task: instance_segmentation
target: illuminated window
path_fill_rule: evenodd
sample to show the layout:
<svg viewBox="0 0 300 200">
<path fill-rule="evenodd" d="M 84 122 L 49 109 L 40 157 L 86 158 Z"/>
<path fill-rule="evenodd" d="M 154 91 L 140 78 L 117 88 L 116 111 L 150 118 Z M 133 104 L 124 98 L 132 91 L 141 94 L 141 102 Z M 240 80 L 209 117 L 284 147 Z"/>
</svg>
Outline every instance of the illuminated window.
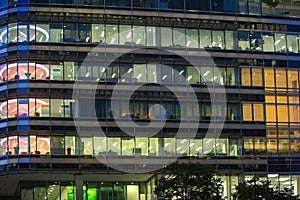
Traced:
<svg viewBox="0 0 300 200">
<path fill-rule="evenodd" d="M 242 85 L 245 86 L 251 86 L 251 77 L 250 68 L 241 68 L 242 80 Z"/>
<path fill-rule="evenodd" d="M 252 105 L 250 104 L 243 104 L 243 120 L 246 121 L 252 121 Z"/>
<path fill-rule="evenodd" d="M 278 121 L 276 119 L 276 107 L 275 105 L 271 105 L 267 104 L 266 107 L 266 121 L 269 122 L 274 122 Z"/>
<path fill-rule="evenodd" d="M 199 40 L 198 33 L 198 29 L 186 29 L 186 37 L 187 35 L 186 42 L 186 47 L 191 48 L 198 48 L 199 46 Z"/>
<path fill-rule="evenodd" d="M 200 30 L 200 48 L 211 47 L 211 31 L 209 30 Z"/>
<path fill-rule="evenodd" d="M 277 105 L 277 110 L 278 122 L 288 122 L 288 106 L 286 105 Z"/>
<path fill-rule="evenodd" d="M 264 121 L 264 105 L 262 104 L 253 104 L 253 109 L 254 115 L 253 113 L 254 117 L 254 121 Z"/>
<path fill-rule="evenodd" d="M 297 70 L 288 70 L 288 88 L 299 88 L 298 70 L 297 72 Z"/>
<path fill-rule="evenodd" d="M 264 71 L 265 78 L 264 76 L 265 83 L 265 87 L 268 87 L 275 88 L 275 84 L 274 73 L 274 69 L 269 69 L 265 68 Z"/>
<path fill-rule="evenodd" d="M 255 86 L 263 86 L 262 71 L 262 69 L 258 68 L 252 68 L 252 85 Z"/>
<path fill-rule="evenodd" d="M 286 70 L 276 69 L 276 88 L 283 88 L 285 90 L 287 86 L 286 74 Z"/>
</svg>

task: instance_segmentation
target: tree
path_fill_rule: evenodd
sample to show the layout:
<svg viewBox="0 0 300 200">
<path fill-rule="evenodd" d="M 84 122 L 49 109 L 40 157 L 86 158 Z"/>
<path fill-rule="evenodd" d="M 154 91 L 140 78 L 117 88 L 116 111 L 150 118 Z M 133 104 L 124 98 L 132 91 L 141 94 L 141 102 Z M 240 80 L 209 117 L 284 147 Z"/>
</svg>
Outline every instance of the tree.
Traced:
<svg viewBox="0 0 300 200">
<path fill-rule="evenodd" d="M 275 8 L 279 3 L 281 1 L 277 0 L 262 0 L 262 2 L 269 6 L 271 9 L 271 7 Z"/>
<path fill-rule="evenodd" d="M 161 178 L 160 178 L 154 191 L 154 192 L 158 197 L 158 199 L 167 199 L 169 200 L 176 196 L 177 199 L 188 200 L 222 200 L 221 191 L 222 187 L 222 183 L 220 179 L 215 177 L 215 171 L 213 168 L 199 164 L 170 164 L 166 169 L 170 172 Z"/>
<path fill-rule="evenodd" d="M 293 195 L 291 190 L 286 188 L 282 189 L 284 190 L 280 190 L 277 188 L 272 188 L 271 186 L 271 182 L 269 181 L 262 181 L 255 177 L 250 180 L 245 181 L 236 186 L 236 191 L 234 195 L 238 200 L 263 200 L 261 199 L 270 200 L 295 200 L 299 199 L 298 196 Z"/>
</svg>

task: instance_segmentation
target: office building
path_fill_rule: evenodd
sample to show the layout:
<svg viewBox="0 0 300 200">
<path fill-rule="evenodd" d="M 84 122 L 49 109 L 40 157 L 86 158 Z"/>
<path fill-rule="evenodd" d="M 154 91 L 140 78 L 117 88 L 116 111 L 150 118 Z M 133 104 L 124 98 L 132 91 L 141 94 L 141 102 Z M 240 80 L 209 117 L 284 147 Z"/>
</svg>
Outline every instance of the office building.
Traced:
<svg viewBox="0 0 300 200">
<path fill-rule="evenodd" d="M 102 157 L 112 162 L 113 158 L 120 160 L 147 160 L 179 158 L 179 162 L 199 162 L 214 166 L 223 182 L 223 196 L 231 199 L 236 184 L 255 175 L 271 181 L 274 187 L 289 188 L 296 194 L 300 194 L 300 108 L 299 104 L 300 36 L 300 0 L 279 0 L 275 7 L 269 7 L 264 0 L 68 0 L 0 0 L 0 180 L 0 199 L 36 199 L 75 199 L 82 195 L 82 199 L 146 200 L 155 199 L 153 192 L 156 180 L 163 171 L 153 162 L 146 166 L 154 168 L 145 173 L 133 173 L 143 169 L 143 164 L 136 164 L 133 172 L 124 172 L 99 161 Z M 154 135 L 133 137 L 138 133 L 151 130 L 127 127 L 132 134 L 128 134 L 115 123 L 115 118 L 126 123 L 132 121 L 145 127 L 150 121 L 165 122 L 164 127 Z M 132 85 L 142 86 L 132 94 L 128 109 L 123 108 L 122 97 L 116 111 L 112 112 L 111 103 L 114 87 L 117 82 L 129 87 L 121 91 L 128 94 Z M 196 133 L 191 139 L 189 127 L 184 127 L 187 137 L 175 137 L 180 123 L 195 120 L 200 123 Z M 224 121 L 224 125 L 217 138 L 206 137 L 210 121 L 218 123 Z M 210 88 L 224 88 L 226 99 L 218 99 L 212 106 Z M 200 63 L 194 66 L 189 60 L 197 60 L 198 52 L 206 52 L 215 64 Z M 191 106 L 187 84 L 193 88 L 198 101 L 196 107 Z M 94 113 L 105 135 L 100 135 L 90 118 Z M 74 98 L 74 83 L 81 83 L 82 89 L 78 89 L 80 100 Z M 84 84 L 92 80 L 98 84 L 95 91 Z M 74 117 L 85 123 L 85 127 L 75 126 Z M 95 106 L 90 105 L 90 94 L 95 96 Z M 179 95 L 175 95 L 167 86 L 178 89 Z M 112 58 L 116 58 L 108 67 L 104 63 Z M 128 165 L 125 170 L 131 171 L 132 165 Z M 221 106 L 225 101 L 228 108 Z M 97 52 L 92 51 L 98 45 Z M 182 54 L 189 55 L 182 59 Z M 127 54 L 121 55 L 122 50 Z"/>
</svg>

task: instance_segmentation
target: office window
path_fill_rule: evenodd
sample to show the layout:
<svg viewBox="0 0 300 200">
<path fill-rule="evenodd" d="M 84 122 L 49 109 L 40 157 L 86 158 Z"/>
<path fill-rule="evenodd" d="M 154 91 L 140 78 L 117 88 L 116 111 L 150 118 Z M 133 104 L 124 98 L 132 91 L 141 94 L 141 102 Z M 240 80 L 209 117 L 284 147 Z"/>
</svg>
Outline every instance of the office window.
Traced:
<svg viewBox="0 0 300 200">
<path fill-rule="evenodd" d="M 17 42 L 28 42 L 29 40 L 28 35 L 29 37 L 29 25 L 30 24 L 26 23 L 19 22 L 18 27 L 17 25 L 18 30 L 17 35 L 18 39 Z M 9 37 L 10 35 L 10 34 L 14 34 L 14 27 L 13 29 L 8 29 L 10 30 L 9 32 Z"/>
<path fill-rule="evenodd" d="M 243 104 L 242 110 L 243 108 L 243 120 L 246 121 L 252 121 L 252 104 Z"/>
<path fill-rule="evenodd" d="M 148 83 L 157 83 L 161 81 L 159 80 L 158 79 L 158 73 L 156 64 L 147 64 L 147 77 Z"/>
<path fill-rule="evenodd" d="M 118 35 L 118 25 L 105 25 L 105 32 L 106 40 L 105 40 L 107 44 L 118 44 L 119 40 Z"/>
<path fill-rule="evenodd" d="M 149 138 L 149 156 L 157 156 L 159 152 L 160 150 L 161 152 L 161 148 L 159 148 L 159 140 L 162 140 L 158 138 Z"/>
<path fill-rule="evenodd" d="M 148 138 L 144 138 L 138 137 L 136 139 L 136 145 L 134 149 L 133 150 L 134 155 L 148 155 Z"/>
<path fill-rule="evenodd" d="M 289 118 L 291 123 L 299 123 L 300 121 L 300 115 L 299 117 L 300 110 L 300 106 L 298 105 L 289 105 Z"/>
<path fill-rule="evenodd" d="M 289 70 L 287 71 L 288 73 L 288 88 L 295 88 L 293 89 L 299 88 L 299 87 L 298 71 L 296 70 Z"/>
<path fill-rule="evenodd" d="M 236 42 L 237 40 L 237 33 L 232 31 L 225 31 L 225 37 L 226 49 L 229 50 L 235 50 L 237 49 L 236 45 L 237 46 Z"/>
<path fill-rule="evenodd" d="M 253 139 L 249 138 L 244 138 L 244 146 L 243 144 L 244 148 L 244 155 L 253 155 L 254 153 L 254 148 Z"/>
<path fill-rule="evenodd" d="M 55 43 L 62 43 L 63 41 L 63 35 L 64 37 L 63 30 L 63 24 L 61 23 L 50 23 L 50 42 Z"/>
<path fill-rule="evenodd" d="M 240 104 L 237 104 L 229 103 L 227 109 L 227 120 L 233 121 L 238 120 L 242 119 L 241 118 Z"/>
<path fill-rule="evenodd" d="M 286 74 L 286 70 L 280 69 L 276 69 L 276 87 L 277 89 L 279 88 L 283 88 L 281 89 L 286 90 L 287 85 Z"/>
<path fill-rule="evenodd" d="M 250 35 L 250 42 L 251 50 L 254 51 L 262 51 L 264 42 L 263 43 L 262 34 L 258 32 L 251 32 Z"/>
<path fill-rule="evenodd" d="M 274 52 L 274 34 L 272 33 L 263 33 L 263 42 L 264 40 L 263 44 L 264 43 L 263 47 L 263 51 L 268 52 Z"/>
<path fill-rule="evenodd" d="M 269 122 L 275 122 L 277 121 L 276 116 L 276 106 L 271 104 L 267 104 L 266 107 L 266 121 Z"/>
<path fill-rule="evenodd" d="M 81 137 L 80 140 L 81 145 L 82 149 L 81 153 L 84 155 L 93 155 L 93 138 L 89 137 Z"/>
<path fill-rule="evenodd" d="M 201 75 L 201 84 L 212 84 L 212 83 L 214 79 L 214 74 L 213 67 L 202 66 L 200 67 Z"/>
<path fill-rule="evenodd" d="M 254 121 L 264 121 L 264 105 L 262 104 L 253 104 L 253 117 Z"/>
<path fill-rule="evenodd" d="M 161 46 L 166 47 L 172 46 L 172 28 L 167 27 L 163 27 L 159 30 L 161 30 Z"/>
<path fill-rule="evenodd" d="M 120 64 L 119 69 L 119 75 L 121 79 L 121 82 L 132 82 L 133 72 L 133 68 L 132 64 Z M 118 73 L 118 68 L 114 66 L 113 69 L 108 69 L 112 67 L 113 66 L 109 66 L 111 67 L 107 68 L 107 79 L 113 78 L 111 79 L 114 80 Z"/>
<path fill-rule="evenodd" d="M 274 73 L 274 69 L 270 69 L 266 68 L 264 70 L 264 77 L 265 87 L 268 87 L 275 88 L 275 82 Z"/>
<path fill-rule="evenodd" d="M 50 108 L 51 112 L 51 117 L 64 117 L 63 108 L 63 100 L 61 99 L 51 99 L 51 104 Z"/>
<path fill-rule="evenodd" d="M 176 154 L 179 155 L 188 156 L 189 152 L 189 140 L 187 139 L 176 139 Z"/>
<path fill-rule="evenodd" d="M 245 86 L 251 86 L 251 75 L 250 68 L 241 68 L 242 81 L 242 85 Z"/>
<path fill-rule="evenodd" d="M 53 80 L 63 80 L 64 77 L 63 72 L 63 64 L 61 63 L 54 64 L 54 63 L 50 65 L 50 79 Z"/>
<path fill-rule="evenodd" d="M 83 149 L 80 149 L 80 147 L 81 145 L 78 144 L 82 143 L 78 137 L 72 136 L 65 136 L 65 151 L 64 151 L 66 155 L 82 155 L 83 153 Z"/>
<path fill-rule="evenodd" d="M 187 82 L 187 67 L 185 66 L 175 66 L 173 67 L 174 71 L 174 82 L 177 83 L 181 83 L 183 84 Z"/>
<path fill-rule="evenodd" d="M 172 79 L 173 75 L 172 77 L 173 72 L 172 68 L 168 66 L 161 65 L 160 67 L 161 69 L 161 83 L 172 83 L 173 81 Z"/>
<path fill-rule="evenodd" d="M 120 43 L 118 44 L 123 45 L 132 45 L 132 27 L 127 25 L 120 25 L 119 28 L 120 33 L 119 35 Z"/>
<path fill-rule="evenodd" d="M 105 153 L 107 150 L 107 137 L 95 137 L 93 138 L 94 146 L 93 144 L 94 148 L 94 154 L 97 155 L 101 155 L 105 154 Z"/>
<path fill-rule="evenodd" d="M 252 68 L 252 85 L 255 86 L 263 86 L 263 72 L 261 68 Z"/>
<path fill-rule="evenodd" d="M 92 28 L 91 24 L 78 24 L 78 38 L 79 36 L 78 42 L 81 43 L 91 43 L 92 40 L 91 36 L 92 38 Z"/>
<path fill-rule="evenodd" d="M 64 155 L 65 153 L 65 137 L 63 136 L 53 136 L 51 137 L 50 138 L 51 150 L 51 154 L 54 155 Z"/>
<path fill-rule="evenodd" d="M 147 81 L 146 68 L 146 64 L 134 64 L 133 71 L 134 82 L 141 82 L 146 83 Z"/>
<path fill-rule="evenodd" d="M 199 32 L 200 36 L 200 48 L 211 47 L 211 31 L 209 30 L 202 30 L 201 28 Z"/>
<path fill-rule="evenodd" d="M 19 136 L 18 139 L 19 139 L 18 144 L 19 150 L 19 154 L 29 154 L 31 150 L 30 149 L 29 136 Z"/>
<path fill-rule="evenodd" d="M 189 48 L 198 48 L 199 46 L 199 42 L 198 29 L 186 29 L 186 47 Z"/>
<path fill-rule="evenodd" d="M 133 26 L 132 30 L 133 34 L 133 44 L 138 45 L 145 45 L 146 43 L 145 38 L 146 40 L 146 36 L 145 27 L 141 26 Z"/>
<path fill-rule="evenodd" d="M 157 5 L 157 1 L 140 0 L 139 0 L 135 0 L 131 1 L 133 2 L 133 7 L 137 7 L 150 8 L 157 8 L 158 4 Z"/>
<path fill-rule="evenodd" d="M 102 153 L 106 153 L 109 157 L 110 154 L 111 156 L 116 155 L 121 155 L 121 138 L 115 137 L 108 137 L 107 140 L 107 152 L 104 151 L 104 147 Z M 104 145 L 106 143 L 105 141 Z"/>
<path fill-rule="evenodd" d="M 79 39 L 78 40 L 78 35 L 77 24 L 73 23 L 64 23 L 64 33 L 63 31 L 64 35 L 63 40 L 65 43 L 76 43 Z"/>
<path fill-rule="evenodd" d="M 238 49 L 244 51 L 249 51 L 250 49 L 250 43 L 249 36 L 249 32 L 240 32 L 242 31 L 238 32 Z"/>
<path fill-rule="evenodd" d="M 7 25 L 3 25 L 5 26 L 0 26 L 0 31 L 1 35 L 0 42 L 0 46 L 6 45 L 8 41 L 8 36 Z"/>
<path fill-rule="evenodd" d="M 185 33 L 185 29 L 183 28 L 173 28 L 173 32 L 172 30 L 173 36 L 173 46 L 178 47 L 185 47 L 186 43 Z"/>
<path fill-rule="evenodd" d="M 187 79 L 188 83 L 193 84 L 200 84 L 200 68 L 195 66 L 191 67 L 187 67 Z"/>
<path fill-rule="evenodd" d="M 299 36 L 297 35 L 287 35 L 287 48 L 288 52 L 298 53 L 299 51 Z"/>
<path fill-rule="evenodd" d="M 211 46 L 215 49 L 225 49 L 224 35 L 224 31 L 214 31 L 213 29 L 212 34 L 212 44 Z"/>
<path fill-rule="evenodd" d="M 156 27 L 146 27 L 146 45 L 149 46 L 156 46 Z"/>
<path fill-rule="evenodd" d="M 175 138 L 164 138 L 164 155 L 167 156 L 174 156 L 176 151 L 175 150 L 176 147 L 175 142 Z"/>
<path fill-rule="evenodd" d="M 134 155 L 134 152 L 135 142 L 133 138 L 122 138 L 122 152 L 121 150 L 122 155 Z"/>
<path fill-rule="evenodd" d="M 264 139 L 253 139 L 254 148 L 256 156 L 257 155 L 264 155 L 266 152 L 266 148 L 267 150 L 266 145 L 266 143 Z"/>
<path fill-rule="evenodd" d="M 279 155 L 289 155 L 289 151 L 290 153 L 289 149 L 290 143 L 289 145 L 289 140 L 278 140 L 278 149 Z"/>
<path fill-rule="evenodd" d="M 8 39 L 7 38 L 8 43 L 13 43 L 18 42 L 18 28 L 17 23 L 11 23 L 9 24 L 8 25 L 8 32 L 7 37 Z M 21 37 L 24 38 L 24 37 L 25 36 Z"/>
<path fill-rule="evenodd" d="M 92 43 L 102 43 L 105 39 L 105 32 L 104 25 L 102 24 L 92 24 L 91 30 L 92 34 L 91 32 L 92 38 Z"/>
<path fill-rule="evenodd" d="M 275 37 L 275 48 L 276 52 L 286 52 L 286 48 L 287 50 L 286 46 L 287 45 L 286 43 L 286 39 L 285 34 L 277 34 L 276 32 Z"/>
<path fill-rule="evenodd" d="M 277 144 L 277 140 L 273 140 L 275 139 L 271 140 L 267 140 L 267 146 L 268 154 L 274 156 L 278 155 L 277 154 L 277 149 L 278 151 Z"/>
<path fill-rule="evenodd" d="M 227 68 L 226 71 L 226 85 L 239 85 L 238 74 L 238 68 Z"/>
<path fill-rule="evenodd" d="M 29 41 L 31 42 L 35 42 L 40 43 L 49 42 L 49 32 L 50 34 L 49 28 L 49 24 L 36 24 L 36 25 L 32 23 L 33 24 L 29 24 Z"/>
<path fill-rule="evenodd" d="M 203 156 L 202 145 L 202 141 L 204 140 L 200 139 L 193 139 L 195 140 L 191 140 L 190 145 L 190 156 Z"/>
</svg>

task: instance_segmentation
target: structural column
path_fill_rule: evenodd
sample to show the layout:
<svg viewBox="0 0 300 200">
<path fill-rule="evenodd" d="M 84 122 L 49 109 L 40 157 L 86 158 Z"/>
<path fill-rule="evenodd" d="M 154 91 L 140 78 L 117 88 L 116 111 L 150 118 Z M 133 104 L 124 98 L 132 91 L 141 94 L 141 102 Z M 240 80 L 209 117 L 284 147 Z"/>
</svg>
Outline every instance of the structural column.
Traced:
<svg viewBox="0 0 300 200">
<path fill-rule="evenodd" d="M 75 174 L 75 179 L 76 195 L 76 200 L 82 200 L 83 198 L 83 175 L 81 174 Z"/>
</svg>

